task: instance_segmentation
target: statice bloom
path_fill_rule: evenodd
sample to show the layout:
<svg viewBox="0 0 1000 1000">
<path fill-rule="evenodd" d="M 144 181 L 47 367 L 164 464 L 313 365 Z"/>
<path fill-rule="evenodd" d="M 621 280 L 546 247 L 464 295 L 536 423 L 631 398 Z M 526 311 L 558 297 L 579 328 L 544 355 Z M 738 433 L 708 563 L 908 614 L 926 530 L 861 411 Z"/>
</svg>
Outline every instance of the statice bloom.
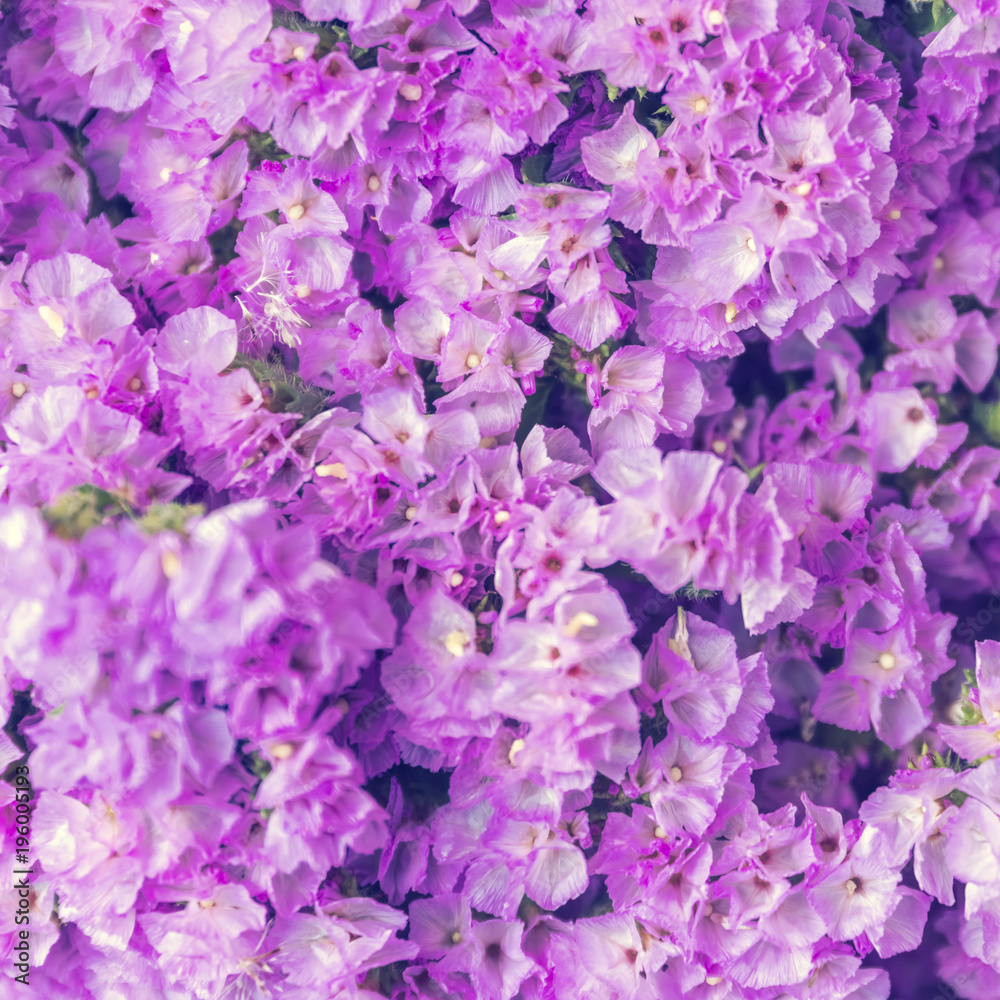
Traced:
<svg viewBox="0 0 1000 1000">
<path fill-rule="evenodd" d="M 994 0 L 904 3 L 900 0 L 492 0 L 13 1 L 0 40 L 0 842 L 12 864 L 0 874 L 0 946 L 7 993 L 67 1000 L 266 1000 L 549 1000 L 848 1000 L 995 999 L 1000 993 L 1000 646 L 994 641 L 1000 568 L 1000 414 L 996 368 L 1000 329 L 1000 10 Z"/>
</svg>

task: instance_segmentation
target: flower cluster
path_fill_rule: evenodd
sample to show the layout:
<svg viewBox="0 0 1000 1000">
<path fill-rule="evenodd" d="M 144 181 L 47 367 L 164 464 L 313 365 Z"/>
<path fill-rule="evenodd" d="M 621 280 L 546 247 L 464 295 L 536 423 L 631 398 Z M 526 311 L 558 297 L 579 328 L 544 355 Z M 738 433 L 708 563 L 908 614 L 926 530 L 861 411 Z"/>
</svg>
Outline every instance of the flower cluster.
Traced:
<svg viewBox="0 0 1000 1000">
<path fill-rule="evenodd" d="M 30 962 L 19 968 L 13 865 L 0 872 L 2 987 L 51 1000 L 308 1000 L 674 1000 L 922 1000 L 1000 996 L 1000 382 L 1000 7 L 992 0 L 587 0 L 13 0 L 0 35 L 0 752 L 0 832 L 7 859 L 28 850 Z M 17 833 L 15 768 L 31 771 L 30 846 Z"/>
</svg>

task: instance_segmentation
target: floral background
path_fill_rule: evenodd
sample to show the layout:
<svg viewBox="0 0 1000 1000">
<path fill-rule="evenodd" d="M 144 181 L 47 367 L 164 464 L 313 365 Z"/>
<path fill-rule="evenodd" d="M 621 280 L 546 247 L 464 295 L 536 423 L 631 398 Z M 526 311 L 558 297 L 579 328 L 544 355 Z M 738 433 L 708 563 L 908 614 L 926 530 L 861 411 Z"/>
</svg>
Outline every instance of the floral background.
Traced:
<svg viewBox="0 0 1000 1000">
<path fill-rule="evenodd" d="M 1000 989 L 1000 383 L 995 374 L 1000 326 L 1000 8 L 994 0 L 581 0 L 6 0 L 0 25 L 0 479 L 0 814 L 0 996 L 65 1000 L 662 1000 L 997 1000 Z M 24 941 L 15 867 L 31 870 Z"/>
</svg>

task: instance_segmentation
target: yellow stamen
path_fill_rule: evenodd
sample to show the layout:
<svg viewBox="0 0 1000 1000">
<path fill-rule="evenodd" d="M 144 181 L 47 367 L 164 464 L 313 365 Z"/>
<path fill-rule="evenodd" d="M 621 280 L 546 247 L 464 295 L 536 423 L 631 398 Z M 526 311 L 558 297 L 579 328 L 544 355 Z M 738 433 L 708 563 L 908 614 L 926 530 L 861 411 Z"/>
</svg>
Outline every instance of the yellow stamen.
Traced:
<svg viewBox="0 0 1000 1000">
<path fill-rule="evenodd" d="M 465 648 L 469 645 L 471 641 L 466 633 L 461 630 L 454 630 L 445 637 L 444 643 L 446 650 L 454 656 L 460 656 L 464 654 Z"/>
<path fill-rule="evenodd" d="M 574 615 L 566 625 L 564 629 L 565 634 L 574 637 L 585 627 L 596 627 L 599 623 L 599 619 L 591 613 L 586 611 L 581 611 Z"/>
<path fill-rule="evenodd" d="M 66 333 L 66 326 L 64 321 L 55 310 L 45 304 L 38 308 L 38 314 L 45 324 L 60 338 Z"/>
<path fill-rule="evenodd" d="M 341 479 L 346 479 L 348 475 L 347 469 L 345 464 L 341 462 L 334 462 L 319 465 L 314 470 L 316 475 L 322 478 L 331 477 Z"/>
</svg>

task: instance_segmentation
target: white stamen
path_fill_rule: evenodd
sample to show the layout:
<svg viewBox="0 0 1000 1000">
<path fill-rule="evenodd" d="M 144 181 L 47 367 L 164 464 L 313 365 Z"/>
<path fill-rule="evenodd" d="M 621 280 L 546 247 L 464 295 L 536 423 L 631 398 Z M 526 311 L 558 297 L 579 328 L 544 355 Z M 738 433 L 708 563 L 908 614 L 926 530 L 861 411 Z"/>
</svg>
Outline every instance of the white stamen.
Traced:
<svg viewBox="0 0 1000 1000">
<path fill-rule="evenodd" d="M 510 512 L 505 510 L 499 510 L 494 516 L 494 522 L 496 526 L 501 526 L 507 522 L 510 518 Z"/>
<path fill-rule="evenodd" d="M 174 175 L 175 171 L 169 167 L 163 167 L 159 174 L 161 181 L 166 182 Z"/>
<path fill-rule="evenodd" d="M 696 113 L 703 114 L 709 109 L 709 101 L 704 96 L 699 96 L 695 101 L 693 106 Z"/>
<path fill-rule="evenodd" d="M 381 179 L 377 175 L 373 174 L 367 180 L 366 185 L 368 190 L 373 193 L 377 192 L 381 189 L 382 185 Z"/>
<path fill-rule="evenodd" d="M 944 269 L 945 265 L 945 261 L 943 257 L 939 255 L 934 259 L 933 263 L 933 267 L 934 271 L 940 271 Z"/>
<path fill-rule="evenodd" d="M 752 236 L 747 239 L 746 244 L 747 248 L 752 252 L 756 253 L 756 244 Z"/>
<path fill-rule="evenodd" d="M 723 982 L 723 977 L 717 976 L 708 976 L 705 981 L 706 985 L 713 986 L 717 985 Z"/>
<path fill-rule="evenodd" d="M 38 308 L 38 314 L 45 324 L 60 338 L 66 333 L 66 326 L 64 321 L 55 310 L 45 304 Z"/>
<path fill-rule="evenodd" d="M 726 304 L 725 311 L 725 323 L 731 323 L 735 318 L 738 311 L 735 303 L 730 301 Z"/>
<path fill-rule="evenodd" d="M 885 670 L 891 670 L 896 666 L 897 660 L 896 656 L 891 651 L 887 651 L 880 653 L 877 660 L 879 667 Z"/>
<path fill-rule="evenodd" d="M 190 20 L 184 20 L 179 26 L 178 30 L 184 35 L 189 35 L 193 33 L 196 28 Z"/>
<path fill-rule="evenodd" d="M 293 48 L 292 53 L 293 58 L 298 61 L 304 61 L 307 57 L 307 49 L 302 45 L 298 45 Z"/>
<path fill-rule="evenodd" d="M 28 386 L 24 383 L 19 381 L 12 384 L 10 392 L 16 398 L 22 398 L 28 390 Z"/>
<path fill-rule="evenodd" d="M 294 753 L 296 748 L 292 742 L 283 742 L 275 745 L 271 749 L 271 756 L 278 760 L 284 760 L 290 758 Z"/>
<path fill-rule="evenodd" d="M 314 470 L 316 475 L 322 478 L 331 477 L 343 480 L 347 478 L 348 474 L 345 463 L 339 462 L 320 464 Z"/>
<path fill-rule="evenodd" d="M 461 933 L 457 930 L 451 934 L 450 939 L 454 944 L 460 943 L 462 939 Z"/>
<path fill-rule="evenodd" d="M 422 96 L 422 86 L 418 83 L 413 82 L 403 83 L 398 92 L 402 98 L 408 101 L 413 102 L 418 101 Z"/>
<path fill-rule="evenodd" d="M 296 203 L 289 207 L 286 212 L 286 216 L 291 220 L 296 221 L 303 217 L 306 211 L 304 206 L 300 203 Z"/>
<path fill-rule="evenodd" d="M 888 212 L 888 218 L 893 221 L 895 221 L 901 218 L 901 211 L 897 209 L 893 209 Z"/>
<path fill-rule="evenodd" d="M 594 627 L 599 625 L 599 619 L 591 613 L 586 611 L 581 611 L 574 615 L 566 625 L 563 630 L 569 637 L 574 637 L 585 627 Z"/>
<path fill-rule="evenodd" d="M 444 644 L 446 650 L 454 656 L 460 656 L 464 654 L 465 648 L 469 645 L 471 641 L 467 634 L 461 630 L 454 630 L 445 637 Z"/>
<path fill-rule="evenodd" d="M 181 566 L 180 556 L 172 550 L 166 548 L 161 555 L 161 567 L 166 578 L 171 579 L 175 577 L 179 571 Z"/>
<path fill-rule="evenodd" d="M 812 188 L 812 182 L 804 181 L 792 187 L 792 192 L 800 196 L 804 197 L 809 194 Z"/>
<path fill-rule="evenodd" d="M 727 446 L 725 441 L 721 439 L 715 439 L 712 443 L 711 447 L 713 452 L 718 455 L 722 455 L 726 450 Z"/>
<path fill-rule="evenodd" d="M 853 896 L 858 887 L 857 881 L 853 879 L 849 879 L 845 882 L 844 887 L 848 896 Z"/>
<path fill-rule="evenodd" d="M 482 360 L 479 354 L 472 352 L 466 357 L 466 367 L 470 369 L 474 368 L 480 365 Z"/>
<path fill-rule="evenodd" d="M 674 781 L 680 781 L 683 775 L 681 768 L 675 765 L 670 768 L 669 774 L 670 778 Z"/>
<path fill-rule="evenodd" d="M 724 20 L 724 15 L 719 9 L 711 9 L 706 16 L 706 20 L 709 25 L 713 27 L 717 27 L 723 24 Z"/>
<path fill-rule="evenodd" d="M 508 755 L 509 762 L 513 765 L 515 756 L 524 749 L 526 744 L 524 739 L 518 738 L 512 742 Z"/>
<path fill-rule="evenodd" d="M 405 517 L 407 521 L 412 521 L 416 517 L 417 511 L 416 506 L 411 505 L 406 508 L 405 513 Z"/>
<path fill-rule="evenodd" d="M 90 386 L 85 392 L 85 398 L 92 400 L 98 398 L 100 394 L 100 390 L 95 386 Z"/>
<path fill-rule="evenodd" d="M 653 834 L 655 838 L 661 839 L 665 838 L 666 834 L 665 829 L 661 825 L 657 825 L 654 829 Z"/>
<path fill-rule="evenodd" d="M 304 298 L 310 295 L 312 290 L 308 284 L 297 284 L 293 290 L 297 298 Z"/>
<path fill-rule="evenodd" d="M 449 580 L 449 584 L 453 589 L 461 586 L 464 581 L 464 577 L 460 572 L 456 571 L 451 574 Z"/>
<path fill-rule="evenodd" d="M 490 449 L 496 447 L 498 441 L 496 437 L 492 436 L 487 436 L 480 439 L 479 448 L 484 449 Z"/>
<path fill-rule="evenodd" d="M 143 387 L 142 379 L 138 376 L 134 376 L 127 384 L 128 391 L 139 392 Z"/>
</svg>

